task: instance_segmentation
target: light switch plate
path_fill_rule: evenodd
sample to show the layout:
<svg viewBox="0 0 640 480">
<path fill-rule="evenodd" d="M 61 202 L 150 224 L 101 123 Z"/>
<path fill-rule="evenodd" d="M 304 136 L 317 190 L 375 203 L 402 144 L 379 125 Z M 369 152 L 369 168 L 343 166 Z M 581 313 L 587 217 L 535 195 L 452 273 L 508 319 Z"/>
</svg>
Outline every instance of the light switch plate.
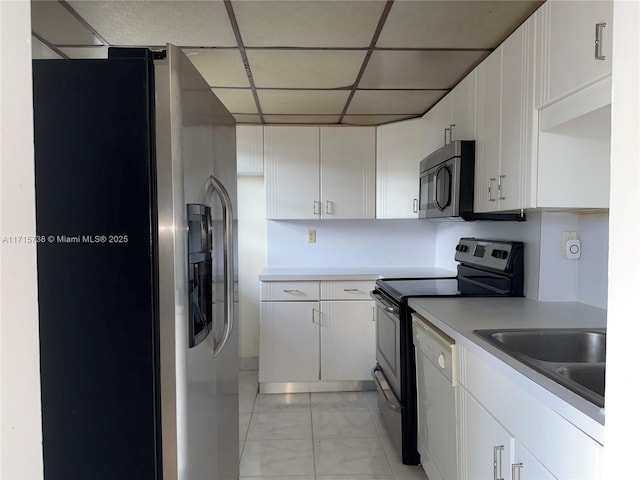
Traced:
<svg viewBox="0 0 640 480">
<path fill-rule="evenodd" d="M 565 254 L 566 258 L 571 259 L 579 259 L 581 255 L 581 243 L 579 239 L 571 239 L 566 242 L 566 250 Z"/>
</svg>

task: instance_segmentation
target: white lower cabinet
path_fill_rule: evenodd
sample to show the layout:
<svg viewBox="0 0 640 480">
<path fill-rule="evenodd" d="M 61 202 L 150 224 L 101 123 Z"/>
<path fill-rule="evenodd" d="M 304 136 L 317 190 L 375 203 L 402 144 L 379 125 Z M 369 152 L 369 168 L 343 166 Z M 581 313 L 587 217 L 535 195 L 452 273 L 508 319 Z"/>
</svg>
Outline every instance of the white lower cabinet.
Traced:
<svg viewBox="0 0 640 480">
<path fill-rule="evenodd" d="M 461 421 L 460 438 L 461 438 L 460 465 L 461 478 L 468 479 L 503 479 L 508 468 L 511 451 L 511 434 L 494 418 L 463 388 L 459 388 L 460 417 Z"/>
<path fill-rule="evenodd" d="M 260 347 L 259 382 L 311 382 L 319 380 L 320 363 L 319 340 L 319 302 L 262 302 L 260 312 Z"/>
<path fill-rule="evenodd" d="M 459 466 L 462 479 L 474 480 L 483 479 L 537 480 L 560 479 L 601 480 L 602 474 L 603 446 L 514 381 L 504 372 L 486 362 L 459 345 L 459 378 L 460 384 L 458 400 L 458 429 L 460 451 Z"/>
<path fill-rule="evenodd" d="M 541 480 L 551 480 L 556 478 L 480 404 L 463 388 L 459 389 L 460 414 L 464 428 L 461 432 L 461 462 L 459 468 L 462 473 L 461 478 L 472 480 L 479 479 Z"/>
<path fill-rule="evenodd" d="M 323 301 L 320 305 L 321 314 L 320 337 L 321 379 L 338 381 L 367 380 L 371 378 L 371 370 L 375 364 L 375 344 L 374 301 Z"/>
<path fill-rule="evenodd" d="M 331 388 L 328 382 L 354 381 L 371 381 L 370 371 L 375 365 L 375 341 L 374 302 L 367 296 L 374 286 L 374 281 L 327 281 L 277 282 L 262 282 L 262 298 L 260 311 L 259 383 L 304 383 L 309 390 Z M 333 383 L 339 390 L 340 383 Z"/>
</svg>

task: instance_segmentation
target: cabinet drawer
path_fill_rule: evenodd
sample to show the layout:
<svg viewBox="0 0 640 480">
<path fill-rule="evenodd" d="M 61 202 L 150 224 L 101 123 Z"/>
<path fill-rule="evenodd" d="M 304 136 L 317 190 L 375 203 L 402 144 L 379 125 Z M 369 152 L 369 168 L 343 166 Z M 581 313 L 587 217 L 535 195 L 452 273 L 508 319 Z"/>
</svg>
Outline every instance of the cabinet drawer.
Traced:
<svg viewBox="0 0 640 480">
<path fill-rule="evenodd" d="M 262 282 L 261 289 L 261 301 L 315 301 L 319 300 L 320 286 L 318 281 L 296 281 L 294 282 Z"/>
<path fill-rule="evenodd" d="M 321 282 L 321 298 L 324 300 L 370 300 L 371 298 L 368 294 L 375 288 L 375 281 L 369 280 L 365 281 L 325 281 Z"/>
</svg>

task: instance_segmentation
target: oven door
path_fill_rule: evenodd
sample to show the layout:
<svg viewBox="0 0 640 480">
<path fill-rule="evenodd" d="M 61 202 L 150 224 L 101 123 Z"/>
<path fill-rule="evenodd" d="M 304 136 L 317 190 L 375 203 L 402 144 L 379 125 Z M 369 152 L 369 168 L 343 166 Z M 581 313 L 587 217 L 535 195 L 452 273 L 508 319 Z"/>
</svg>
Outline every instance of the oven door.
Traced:
<svg viewBox="0 0 640 480">
<path fill-rule="evenodd" d="M 419 218 L 432 218 L 455 217 L 459 215 L 458 189 L 459 181 L 459 157 L 456 157 L 431 168 L 421 173 L 420 180 L 419 203 Z"/>
<path fill-rule="evenodd" d="M 376 365 L 372 371 L 372 376 L 377 389 L 379 410 L 395 446 L 402 453 L 403 437 L 402 418 L 404 409 L 401 403 L 401 378 L 400 325 L 399 306 L 378 290 L 374 290 L 370 295 L 376 302 Z"/>
</svg>

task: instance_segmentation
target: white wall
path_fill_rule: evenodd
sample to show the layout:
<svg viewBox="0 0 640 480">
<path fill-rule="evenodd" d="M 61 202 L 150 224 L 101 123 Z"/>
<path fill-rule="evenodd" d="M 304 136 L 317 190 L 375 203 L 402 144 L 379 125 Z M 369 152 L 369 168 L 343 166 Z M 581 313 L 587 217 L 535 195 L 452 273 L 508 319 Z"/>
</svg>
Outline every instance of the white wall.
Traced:
<svg viewBox="0 0 640 480">
<path fill-rule="evenodd" d="M 436 226 L 432 223 L 409 218 L 408 220 L 346 220 L 292 221 L 268 221 L 268 251 L 267 262 L 269 267 L 335 267 L 382 266 L 386 267 L 403 266 L 433 266 L 435 259 L 435 240 Z M 316 243 L 307 243 L 307 232 L 310 228 L 316 230 Z"/>
<path fill-rule="evenodd" d="M 29 2 L 1 1 L 0 6 L 1 109 L 1 181 L 0 228 L 3 241 L 0 245 L 1 279 L 0 371 L 0 479 L 43 479 L 39 361 L 36 249 L 35 243 L 4 243 L 11 236 L 33 236 L 35 232 L 35 202 L 33 148 L 33 125 L 31 84 L 31 31 Z"/>
<path fill-rule="evenodd" d="M 264 184 L 263 177 L 256 177 L 238 176 L 238 226 L 239 234 L 238 238 L 239 286 L 239 325 L 241 368 L 251 369 L 251 359 L 258 356 L 259 348 L 259 314 L 260 284 L 258 280 L 258 274 L 266 267 L 266 253 L 267 249 L 266 226 L 264 203 Z"/>
<path fill-rule="evenodd" d="M 614 3 L 613 33 L 613 57 L 611 180 L 609 240 L 609 284 L 607 346 L 605 452 L 605 478 L 610 479 L 630 478 L 635 475 L 629 470 L 638 454 L 637 443 L 634 438 L 640 427 L 640 409 L 638 405 L 638 386 L 640 382 L 640 371 L 638 367 L 638 340 L 640 336 L 640 323 L 638 319 L 638 279 L 640 275 L 640 257 L 630 250 L 630 242 L 640 237 L 640 119 L 640 1 L 616 1 Z"/>
</svg>

